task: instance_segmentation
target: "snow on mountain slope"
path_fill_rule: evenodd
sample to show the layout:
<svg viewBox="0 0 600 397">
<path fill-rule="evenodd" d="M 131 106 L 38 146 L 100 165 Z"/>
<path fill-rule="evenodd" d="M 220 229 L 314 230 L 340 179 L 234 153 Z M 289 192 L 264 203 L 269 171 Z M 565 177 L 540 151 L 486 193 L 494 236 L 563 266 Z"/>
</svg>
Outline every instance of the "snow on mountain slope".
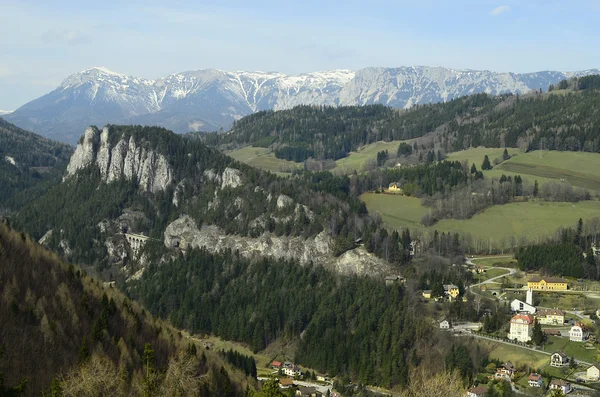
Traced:
<svg viewBox="0 0 600 397">
<path fill-rule="evenodd" d="M 375 67 L 358 70 L 337 70 L 291 75 L 275 72 L 227 72 L 214 69 L 182 72 L 154 80 L 143 79 L 114 72 L 102 67 L 94 67 L 70 76 L 55 90 L 23 106 L 5 117 L 22 128 L 34 131 L 55 139 L 73 143 L 79 137 L 79 132 L 90 124 L 129 123 L 160 125 L 178 132 L 228 128 L 234 120 L 257 111 L 271 109 L 280 110 L 303 104 L 320 105 L 359 105 L 379 103 L 404 109 L 417 104 L 445 101 L 479 92 L 498 94 L 508 92 L 523 93 L 533 89 L 546 89 L 548 85 L 569 77 L 600 73 L 596 70 L 566 73 L 550 71 L 522 74 L 450 69 L 439 67 L 416 66 L 392 68 Z"/>
</svg>

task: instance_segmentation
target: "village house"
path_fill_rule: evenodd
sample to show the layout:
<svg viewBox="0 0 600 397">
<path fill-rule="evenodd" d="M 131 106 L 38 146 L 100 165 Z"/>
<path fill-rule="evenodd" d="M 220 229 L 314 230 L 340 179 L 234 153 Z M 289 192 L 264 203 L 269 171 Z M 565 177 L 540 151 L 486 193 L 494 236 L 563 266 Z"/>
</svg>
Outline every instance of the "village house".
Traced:
<svg viewBox="0 0 600 397">
<path fill-rule="evenodd" d="M 452 284 L 445 284 L 444 286 L 443 284 L 444 293 L 448 296 L 452 298 L 456 298 L 459 294 L 459 289 L 456 285 Z"/>
<path fill-rule="evenodd" d="M 497 368 L 497 370 L 495 376 L 496 379 L 505 379 L 509 381 L 511 381 L 514 377 L 516 370 L 515 366 L 510 362 L 508 362 Z"/>
<path fill-rule="evenodd" d="M 557 351 L 551 355 L 550 364 L 551 366 L 556 367 L 561 367 L 565 366 L 569 364 L 569 359 L 567 355 L 562 351 Z"/>
<path fill-rule="evenodd" d="M 583 324 L 579 322 L 575 322 L 575 323 L 571 328 L 569 332 L 569 337 L 570 341 L 577 342 L 582 342 L 586 341 L 589 337 L 589 333 L 587 329 Z"/>
<path fill-rule="evenodd" d="M 542 331 L 544 332 L 543 333 L 548 336 L 561 336 L 561 331 L 556 329 L 546 329 Z"/>
<path fill-rule="evenodd" d="M 477 274 L 481 274 L 486 272 L 485 267 L 482 265 L 477 265 L 473 268 L 472 272 Z"/>
<path fill-rule="evenodd" d="M 431 299 L 431 297 L 432 291 L 430 290 L 426 290 L 422 291 L 422 293 L 423 297 L 427 299 Z"/>
<path fill-rule="evenodd" d="M 439 323 L 440 329 L 450 329 L 452 326 L 449 320 L 445 319 Z"/>
<path fill-rule="evenodd" d="M 600 380 L 600 365 L 598 364 L 594 364 L 588 368 L 586 372 L 587 376 L 587 379 L 592 381 L 596 381 Z"/>
<path fill-rule="evenodd" d="M 402 184 L 399 182 L 391 182 L 388 187 L 388 191 L 394 193 L 402 193 Z"/>
<path fill-rule="evenodd" d="M 511 302 L 510 307 L 511 305 L 511 311 L 515 313 L 522 313 L 535 314 L 537 309 L 533 306 L 527 303 L 517 299 L 515 299 Z"/>
<path fill-rule="evenodd" d="M 487 391 L 487 387 L 482 385 L 480 386 L 469 388 L 466 395 L 468 397 L 483 397 L 486 395 Z"/>
<path fill-rule="evenodd" d="M 556 291 L 566 291 L 568 288 L 567 282 L 564 278 L 548 277 L 534 277 L 528 280 L 528 288 L 533 290 Z"/>
<path fill-rule="evenodd" d="M 281 368 L 282 367 L 282 363 L 278 361 L 274 361 L 271 363 L 271 367 L 274 369 L 278 369 L 277 370 Z"/>
<path fill-rule="evenodd" d="M 531 340 L 533 332 L 533 328 L 535 320 L 533 316 L 529 314 L 518 314 L 513 316 L 510 322 L 510 332 L 507 337 L 512 340 L 516 340 L 520 342 L 527 342 Z"/>
<path fill-rule="evenodd" d="M 544 325 L 563 325 L 564 323 L 565 315 L 564 311 L 557 309 L 540 309 L 536 315 L 536 321 Z"/>
<path fill-rule="evenodd" d="M 568 382 L 561 379 L 553 379 L 550 385 L 550 389 L 552 390 L 556 390 L 556 389 L 560 390 L 564 393 L 562 394 L 567 394 L 572 391 L 571 384 Z"/>
<path fill-rule="evenodd" d="M 302 374 L 300 368 L 295 365 L 294 365 L 284 368 L 284 371 L 285 375 L 292 377 L 296 376 L 300 376 Z"/>
<path fill-rule="evenodd" d="M 530 387 L 542 387 L 543 383 L 543 379 L 541 374 L 533 373 L 529 375 L 528 379 L 528 383 Z"/>
<path fill-rule="evenodd" d="M 291 378 L 282 378 L 280 379 L 279 380 L 279 387 L 282 389 L 288 389 L 292 387 L 294 387 L 294 380 Z"/>
<path fill-rule="evenodd" d="M 329 377 L 327 376 L 322 375 L 318 375 L 316 376 L 317 380 L 318 381 L 325 382 L 329 381 Z"/>
</svg>

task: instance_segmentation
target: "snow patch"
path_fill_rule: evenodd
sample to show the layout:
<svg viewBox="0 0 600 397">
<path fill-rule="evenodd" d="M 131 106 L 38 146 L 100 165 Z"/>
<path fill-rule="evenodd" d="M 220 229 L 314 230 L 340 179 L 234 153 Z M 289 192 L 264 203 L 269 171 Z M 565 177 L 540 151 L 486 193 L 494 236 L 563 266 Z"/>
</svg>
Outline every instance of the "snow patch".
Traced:
<svg viewBox="0 0 600 397">
<path fill-rule="evenodd" d="M 16 162 L 14 158 L 9 156 L 5 156 L 5 161 L 6 161 L 14 166 L 16 166 Z"/>
</svg>

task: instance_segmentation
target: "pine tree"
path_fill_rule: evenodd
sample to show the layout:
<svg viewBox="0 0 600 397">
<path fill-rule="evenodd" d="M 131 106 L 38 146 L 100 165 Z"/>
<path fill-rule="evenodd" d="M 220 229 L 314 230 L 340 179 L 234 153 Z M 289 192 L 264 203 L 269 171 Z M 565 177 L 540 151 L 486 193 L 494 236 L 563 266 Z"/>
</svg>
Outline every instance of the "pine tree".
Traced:
<svg viewBox="0 0 600 397">
<path fill-rule="evenodd" d="M 536 197 L 537 197 L 539 193 L 539 187 L 538 182 L 536 179 L 534 183 L 533 196 Z"/>
<path fill-rule="evenodd" d="M 511 158 L 510 157 L 510 156 L 506 148 L 505 147 L 503 154 L 503 160 L 505 161 Z"/>
<path fill-rule="evenodd" d="M 470 170 L 470 173 L 473 174 L 477 172 L 477 169 L 475 163 L 473 163 Z"/>
<path fill-rule="evenodd" d="M 536 321 L 533 328 L 532 341 L 535 345 L 539 346 L 543 344 L 544 342 L 545 336 L 542 330 L 541 325 L 540 323 Z"/>
<path fill-rule="evenodd" d="M 491 170 L 492 168 L 492 166 L 489 159 L 488 155 L 486 154 L 483 161 L 481 168 L 483 170 Z"/>
</svg>

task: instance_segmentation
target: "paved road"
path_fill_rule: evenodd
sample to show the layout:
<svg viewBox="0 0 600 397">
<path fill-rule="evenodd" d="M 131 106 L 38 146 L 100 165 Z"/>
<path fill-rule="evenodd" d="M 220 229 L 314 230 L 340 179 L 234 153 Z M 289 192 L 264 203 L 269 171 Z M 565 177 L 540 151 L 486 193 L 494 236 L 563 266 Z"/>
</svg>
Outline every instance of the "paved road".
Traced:
<svg viewBox="0 0 600 397">
<path fill-rule="evenodd" d="M 517 269 L 512 268 L 500 267 L 486 266 L 485 269 L 502 269 L 507 271 L 508 273 L 498 276 L 489 279 L 482 282 L 470 285 L 469 288 L 471 288 L 485 284 L 492 283 L 496 280 L 506 276 L 512 275 L 517 272 Z M 494 257 L 466 258 L 466 263 L 472 266 L 476 266 L 473 260 L 481 259 L 498 258 L 511 258 L 511 256 L 492 256 Z"/>
</svg>

